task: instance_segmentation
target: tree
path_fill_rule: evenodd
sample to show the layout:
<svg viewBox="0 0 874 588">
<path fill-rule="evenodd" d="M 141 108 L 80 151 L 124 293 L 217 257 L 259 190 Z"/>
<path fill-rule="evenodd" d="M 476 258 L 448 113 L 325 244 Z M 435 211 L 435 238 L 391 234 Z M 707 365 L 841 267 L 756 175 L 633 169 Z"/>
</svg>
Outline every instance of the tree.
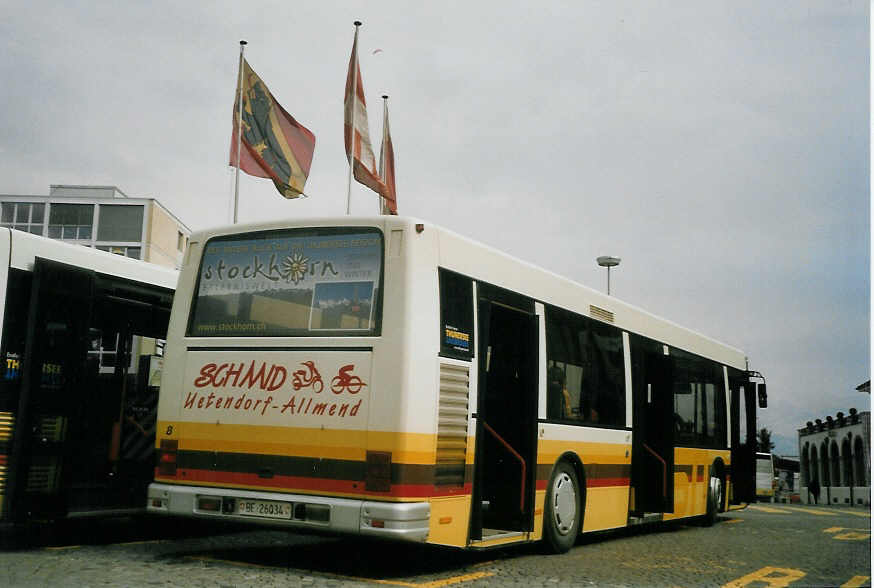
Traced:
<svg viewBox="0 0 874 588">
<path fill-rule="evenodd" d="M 757 451 L 764 453 L 771 453 L 775 446 L 775 444 L 771 440 L 771 431 L 764 427 L 757 433 L 757 444 L 758 448 Z"/>
</svg>

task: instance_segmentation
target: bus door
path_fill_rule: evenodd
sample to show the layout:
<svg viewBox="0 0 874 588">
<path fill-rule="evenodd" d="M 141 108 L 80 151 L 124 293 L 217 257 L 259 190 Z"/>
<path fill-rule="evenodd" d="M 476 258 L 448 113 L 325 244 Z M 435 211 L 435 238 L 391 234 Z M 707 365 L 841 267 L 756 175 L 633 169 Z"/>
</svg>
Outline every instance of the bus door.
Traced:
<svg viewBox="0 0 874 588">
<path fill-rule="evenodd" d="M 478 374 L 478 396 L 476 434 L 476 456 L 470 538 L 476 541 L 507 532 L 524 532 L 533 530 L 533 515 L 536 450 L 538 376 L 538 318 L 533 312 L 533 302 L 526 299 L 511 306 L 489 299 L 481 299 L 478 306 Z M 529 307 L 530 311 L 518 307 Z"/>
<path fill-rule="evenodd" d="M 159 287 L 143 284 L 135 284 L 115 278 L 99 275 L 96 283 L 93 319 L 90 326 L 91 337 L 99 336 L 102 341 L 109 341 L 109 362 L 102 353 L 98 367 L 96 360 L 91 361 L 90 377 L 96 379 L 96 385 L 79 393 L 88 397 L 91 408 L 82 420 L 81 460 L 75 469 L 82 474 L 72 492 L 76 508 L 140 508 L 154 473 L 154 451 L 157 403 L 157 382 L 152 380 L 158 361 L 150 348 L 156 339 L 166 338 L 172 294 Z M 132 361 L 134 352 L 141 354 Z"/>
<path fill-rule="evenodd" d="M 68 441 L 75 438 L 74 424 L 86 409 L 76 391 L 89 385 L 86 367 L 87 347 L 94 286 L 94 272 L 43 259 L 37 258 L 34 266 L 24 354 L 21 362 L 22 377 L 16 430 L 14 436 L 8 484 L 10 502 L 7 512 L 11 520 L 21 522 L 31 519 L 48 521 L 67 514 L 67 493 L 73 473 L 72 459 L 77 449 Z"/>
<path fill-rule="evenodd" d="M 756 501 L 756 425 L 755 417 L 756 403 L 755 384 L 748 381 L 743 371 L 729 369 L 731 441 L 731 504 Z"/>
<path fill-rule="evenodd" d="M 634 489 L 634 513 L 674 513 L 674 414 L 671 359 L 662 344 L 632 336 L 632 362 L 634 366 L 633 429 L 632 454 L 632 485 Z"/>
</svg>

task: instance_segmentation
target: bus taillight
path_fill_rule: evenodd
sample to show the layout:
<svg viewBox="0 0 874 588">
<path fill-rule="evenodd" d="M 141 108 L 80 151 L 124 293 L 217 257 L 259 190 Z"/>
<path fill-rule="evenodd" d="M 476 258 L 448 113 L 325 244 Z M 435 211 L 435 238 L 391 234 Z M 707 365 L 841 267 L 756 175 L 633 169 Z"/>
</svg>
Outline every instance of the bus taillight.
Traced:
<svg viewBox="0 0 874 588">
<path fill-rule="evenodd" d="M 177 469 L 177 462 L 178 440 L 161 439 L 158 458 L 158 475 L 176 477 Z"/>
</svg>

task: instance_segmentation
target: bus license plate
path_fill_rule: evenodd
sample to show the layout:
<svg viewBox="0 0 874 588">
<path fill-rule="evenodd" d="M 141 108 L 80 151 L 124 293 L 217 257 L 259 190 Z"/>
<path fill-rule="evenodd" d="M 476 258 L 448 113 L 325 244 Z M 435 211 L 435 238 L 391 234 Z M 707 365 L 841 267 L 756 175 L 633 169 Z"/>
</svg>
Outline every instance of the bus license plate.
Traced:
<svg viewBox="0 0 874 588">
<path fill-rule="evenodd" d="M 236 514 L 248 516 L 270 518 L 287 519 L 291 519 L 292 507 L 291 503 L 274 501 L 252 500 L 243 500 L 237 499 L 236 503 L 237 505 Z"/>
</svg>

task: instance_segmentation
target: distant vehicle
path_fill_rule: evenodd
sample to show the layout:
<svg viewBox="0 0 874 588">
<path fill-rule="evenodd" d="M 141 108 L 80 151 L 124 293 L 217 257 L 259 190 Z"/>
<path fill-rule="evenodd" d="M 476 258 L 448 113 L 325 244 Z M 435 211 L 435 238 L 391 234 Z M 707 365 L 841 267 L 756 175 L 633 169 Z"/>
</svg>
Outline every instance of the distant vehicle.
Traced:
<svg viewBox="0 0 874 588">
<path fill-rule="evenodd" d="M 0 523 L 5 527 L 37 521 L 54 521 L 62 518 L 144 511 L 142 504 L 154 467 L 155 416 L 162 348 L 178 271 L 85 247 L 4 228 L 0 230 L 0 324 Z"/>
<path fill-rule="evenodd" d="M 155 482 L 149 487 L 149 512 L 475 548 L 487 548 L 543 539 L 554 552 L 570 549 L 579 534 L 673 519 L 701 518 L 710 523 L 728 504 L 755 500 L 755 409 L 767 403 L 762 375 L 748 371 L 744 353 L 593 290 L 417 219 L 384 216 L 375 218 L 304 219 L 217 228 L 193 235 L 173 306 L 165 374 L 160 391 Z"/>
<path fill-rule="evenodd" d="M 777 482 L 775 471 L 775 456 L 770 453 L 756 452 L 756 497 L 761 500 L 774 501 Z"/>
</svg>

